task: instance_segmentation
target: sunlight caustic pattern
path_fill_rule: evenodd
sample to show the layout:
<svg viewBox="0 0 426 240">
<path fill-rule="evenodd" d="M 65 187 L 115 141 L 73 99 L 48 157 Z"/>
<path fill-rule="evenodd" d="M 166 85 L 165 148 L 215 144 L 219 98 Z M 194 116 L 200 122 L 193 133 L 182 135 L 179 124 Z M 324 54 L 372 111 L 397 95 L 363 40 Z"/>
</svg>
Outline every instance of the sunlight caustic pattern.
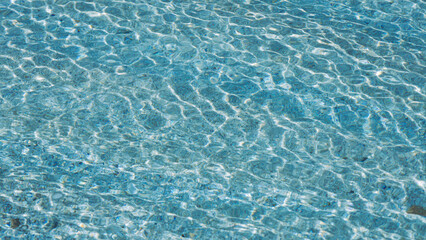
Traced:
<svg viewBox="0 0 426 240">
<path fill-rule="evenodd" d="M 18 0 L 1 0 L 0 8 L 0 239 L 340 239 L 420 239 L 425 235 L 426 94 L 425 63 L 425 3 L 417 0 L 326 0 L 124 0 L 120 1 Z"/>
</svg>

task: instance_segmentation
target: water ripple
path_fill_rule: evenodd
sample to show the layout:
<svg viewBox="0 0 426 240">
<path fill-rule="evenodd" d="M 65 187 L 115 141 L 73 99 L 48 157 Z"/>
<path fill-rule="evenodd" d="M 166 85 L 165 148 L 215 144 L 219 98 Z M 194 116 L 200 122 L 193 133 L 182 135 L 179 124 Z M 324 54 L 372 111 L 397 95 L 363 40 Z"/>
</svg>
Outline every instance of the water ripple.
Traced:
<svg viewBox="0 0 426 240">
<path fill-rule="evenodd" d="M 0 3 L 0 184 L 0 237 L 4 238 L 179 239 L 420 239 L 424 236 L 425 182 L 425 82 L 424 3 L 412 0 L 390 1 L 256 0 L 190 1 L 181 0 L 145 1 L 67 1 L 63 0 L 31 1 L 14 0 Z"/>
</svg>

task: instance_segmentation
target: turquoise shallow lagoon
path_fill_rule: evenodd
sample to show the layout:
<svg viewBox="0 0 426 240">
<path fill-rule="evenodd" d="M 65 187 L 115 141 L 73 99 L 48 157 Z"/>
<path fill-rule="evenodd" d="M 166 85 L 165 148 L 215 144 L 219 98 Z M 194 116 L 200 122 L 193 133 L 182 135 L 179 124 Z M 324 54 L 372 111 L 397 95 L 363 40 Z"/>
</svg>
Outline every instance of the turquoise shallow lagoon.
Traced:
<svg viewBox="0 0 426 240">
<path fill-rule="evenodd" d="M 0 239 L 145 239 L 149 240 L 178 239 L 214 240 L 369 239 L 423 239 L 426 234 L 426 119 L 425 2 L 420 0 L 122 0 L 70 1 L 66 0 L 0 0 Z"/>
</svg>

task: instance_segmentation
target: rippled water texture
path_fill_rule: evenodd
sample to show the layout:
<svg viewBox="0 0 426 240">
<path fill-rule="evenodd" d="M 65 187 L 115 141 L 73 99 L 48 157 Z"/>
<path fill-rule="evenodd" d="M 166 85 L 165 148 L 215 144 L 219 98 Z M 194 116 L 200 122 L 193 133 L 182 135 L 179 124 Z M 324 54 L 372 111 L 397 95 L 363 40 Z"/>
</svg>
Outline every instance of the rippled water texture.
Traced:
<svg viewBox="0 0 426 240">
<path fill-rule="evenodd" d="M 425 207 L 426 123 L 425 2 L 420 0 L 194 0 L 125 0 L 121 1 L 17 0 L 0 0 L 0 239 L 242 239 L 422 239 L 426 234 Z"/>
</svg>

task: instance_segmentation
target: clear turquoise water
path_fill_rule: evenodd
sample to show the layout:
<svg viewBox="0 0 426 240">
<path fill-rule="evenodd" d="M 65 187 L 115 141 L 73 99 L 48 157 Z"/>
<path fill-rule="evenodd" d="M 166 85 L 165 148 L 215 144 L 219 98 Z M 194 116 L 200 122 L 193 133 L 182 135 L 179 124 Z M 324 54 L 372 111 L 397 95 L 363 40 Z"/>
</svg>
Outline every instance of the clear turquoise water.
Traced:
<svg viewBox="0 0 426 240">
<path fill-rule="evenodd" d="M 78 1 L 58 0 L 34 1 L 0 0 L 0 239 L 346 239 L 422 239 L 426 234 L 425 207 L 426 123 L 425 2 L 418 0 L 352 0 L 348 1 L 296 0 L 173 1 L 169 0 Z"/>
</svg>

